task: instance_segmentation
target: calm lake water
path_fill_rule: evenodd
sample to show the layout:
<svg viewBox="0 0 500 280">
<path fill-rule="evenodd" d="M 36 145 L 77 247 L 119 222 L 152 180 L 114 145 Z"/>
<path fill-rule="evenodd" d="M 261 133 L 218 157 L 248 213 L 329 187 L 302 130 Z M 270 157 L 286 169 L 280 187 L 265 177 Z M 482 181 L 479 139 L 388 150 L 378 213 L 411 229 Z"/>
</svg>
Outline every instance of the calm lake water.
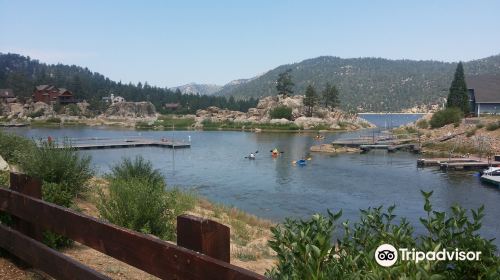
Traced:
<svg viewBox="0 0 500 280">
<path fill-rule="evenodd" d="M 389 154 L 383 151 L 377 151 L 364 154 L 342 154 L 338 155 L 314 154 L 306 167 L 295 166 L 290 163 L 306 154 L 310 146 L 319 143 L 312 138 L 312 134 L 232 132 L 226 131 L 140 131 L 112 128 L 100 128 L 80 127 L 76 128 L 16 128 L 7 130 L 29 137 L 37 138 L 56 137 L 102 137 L 125 138 L 133 136 L 140 136 L 158 139 L 164 137 L 187 141 L 190 136 L 192 147 L 189 149 L 137 148 L 84 151 L 92 156 L 95 167 L 101 174 L 109 170 L 109 166 L 120 161 L 122 157 L 141 155 L 150 160 L 165 175 L 168 185 L 194 190 L 211 200 L 235 206 L 258 216 L 280 221 L 287 217 L 306 217 L 316 212 L 324 213 L 328 208 L 334 210 L 343 209 L 343 219 L 356 220 L 359 216 L 359 210 L 372 206 L 396 204 L 396 214 L 407 217 L 419 231 L 423 231 L 417 218 L 424 214 L 423 200 L 419 190 L 434 190 L 432 201 L 436 209 L 444 210 L 457 203 L 467 208 L 477 208 L 484 203 L 486 212 L 482 233 L 489 238 L 500 238 L 498 218 L 500 211 L 500 189 L 481 184 L 474 172 L 443 172 L 433 168 L 416 168 L 417 155 L 404 152 Z M 337 139 L 371 133 L 369 130 L 351 133 L 327 133 L 324 143 Z M 403 115 L 399 120 L 396 115 L 391 115 L 394 125 L 415 120 L 419 115 Z M 269 151 L 275 147 L 285 152 L 279 158 L 272 158 Z M 244 158 L 248 153 L 258 151 L 257 160 L 249 160 Z M 371 118 L 365 115 L 367 119 L 375 123 L 381 120 L 381 114 Z"/>
</svg>

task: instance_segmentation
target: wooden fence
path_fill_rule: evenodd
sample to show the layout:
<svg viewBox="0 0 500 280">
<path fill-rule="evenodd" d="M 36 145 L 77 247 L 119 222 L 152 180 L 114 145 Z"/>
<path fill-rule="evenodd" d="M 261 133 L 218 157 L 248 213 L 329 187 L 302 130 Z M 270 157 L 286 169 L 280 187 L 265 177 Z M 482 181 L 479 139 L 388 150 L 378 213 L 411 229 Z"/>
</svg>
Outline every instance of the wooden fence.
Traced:
<svg viewBox="0 0 500 280">
<path fill-rule="evenodd" d="M 41 182 L 23 174 L 11 173 L 10 178 L 11 188 L 0 188 L 0 210 L 12 214 L 15 223 L 10 227 L 0 224 L 0 246 L 27 263 L 57 279 L 109 279 L 108 277 L 48 247 L 41 243 L 42 230 L 49 230 L 67 237 L 155 276 L 164 279 L 265 279 L 263 276 L 242 268 L 229 264 L 230 252 L 230 233 L 228 227 L 213 221 L 189 215 L 182 215 L 177 218 L 177 230 L 178 246 L 153 237 L 123 228 L 45 201 L 41 200 Z"/>
</svg>

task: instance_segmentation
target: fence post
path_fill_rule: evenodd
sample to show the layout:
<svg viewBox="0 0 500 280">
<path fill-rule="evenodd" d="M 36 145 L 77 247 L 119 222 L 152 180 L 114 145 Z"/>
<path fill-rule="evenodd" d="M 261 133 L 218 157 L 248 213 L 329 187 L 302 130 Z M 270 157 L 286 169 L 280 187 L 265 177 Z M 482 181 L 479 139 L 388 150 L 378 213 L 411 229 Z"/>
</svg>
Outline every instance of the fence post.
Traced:
<svg viewBox="0 0 500 280">
<path fill-rule="evenodd" d="M 10 174 L 10 189 L 28 196 L 40 199 L 42 198 L 42 193 L 41 184 L 40 180 L 31 177 L 24 174 L 12 172 Z M 13 216 L 14 224 L 14 228 L 20 232 L 38 241 L 42 241 L 43 237 L 42 231 L 40 227 L 17 218 Z"/>
<path fill-rule="evenodd" d="M 177 245 L 196 251 L 228 263 L 230 262 L 230 228 L 214 221 L 190 215 L 181 215 L 177 217 Z"/>
</svg>

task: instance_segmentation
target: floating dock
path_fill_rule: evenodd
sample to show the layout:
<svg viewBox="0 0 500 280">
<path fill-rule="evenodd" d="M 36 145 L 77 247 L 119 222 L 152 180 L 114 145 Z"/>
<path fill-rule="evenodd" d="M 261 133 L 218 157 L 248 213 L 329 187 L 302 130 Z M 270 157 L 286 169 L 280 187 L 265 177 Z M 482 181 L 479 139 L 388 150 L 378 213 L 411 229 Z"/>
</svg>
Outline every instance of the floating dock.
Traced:
<svg viewBox="0 0 500 280">
<path fill-rule="evenodd" d="M 25 127 L 29 125 L 28 123 L 0 123 L 0 127 Z"/>
<path fill-rule="evenodd" d="M 83 150 L 99 149 L 120 148 L 147 147 L 157 147 L 177 149 L 187 148 L 191 147 L 190 143 L 182 142 L 184 141 L 166 140 L 158 140 L 142 138 L 123 139 L 97 138 L 89 138 L 85 139 L 69 139 L 64 141 L 74 149 Z M 59 144 L 58 147 L 62 148 L 65 144 Z"/>
<path fill-rule="evenodd" d="M 483 169 L 487 168 L 491 166 L 500 166 L 500 161 L 492 160 L 481 158 L 472 157 L 470 158 L 441 158 L 419 159 L 417 161 L 417 166 L 421 167 L 434 166 L 438 166 L 442 169 L 447 170 L 456 170 Z"/>
</svg>

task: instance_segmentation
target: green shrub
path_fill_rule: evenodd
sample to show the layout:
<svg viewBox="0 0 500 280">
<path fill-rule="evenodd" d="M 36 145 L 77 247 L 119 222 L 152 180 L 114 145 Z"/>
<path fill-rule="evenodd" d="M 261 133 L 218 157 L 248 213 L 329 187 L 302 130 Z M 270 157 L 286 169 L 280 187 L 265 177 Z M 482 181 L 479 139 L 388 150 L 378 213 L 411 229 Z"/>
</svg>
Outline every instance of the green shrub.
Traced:
<svg viewBox="0 0 500 280">
<path fill-rule="evenodd" d="M 39 117 L 44 115 L 45 111 L 44 107 L 43 109 L 42 107 L 41 109 L 35 112 L 33 112 L 29 114 L 28 113 L 28 117 L 34 118 Z"/>
<path fill-rule="evenodd" d="M 76 116 L 80 115 L 81 112 L 79 108 L 76 104 L 70 104 L 66 106 L 68 114 L 72 116 Z"/>
<path fill-rule="evenodd" d="M 427 129 L 429 126 L 429 122 L 425 119 L 421 119 L 416 122 L 416 126 L 421 129 Z"/>
<path fill-rule="evenodd" d="M 472 128 L 474 129 L 471 129 L 466 132 L 466 136 L 469 137 L 473 136 L 473 134 L 474 136 L 477 130 L 477 128 Z"/>
<path fill-rule="evenodd" d="M 67 143 L 63 143 L 61 148 L 54 142 L 43 142 L 30 153 L 23 156 L 20 164 L 25 173 L 33 177 L 39 178 L 44 183 L 43 188 L 44 200 L 56 203 L 62 206 L 68 207 L 72 206 L 73 200 L 76 196 L 85 191 L 89 180 L 95 174 L 91 166 L 91 160 L 90 156 L 84 155 L 80 155 L 77 150 L 73 149 Z M 61 199 L 65 197 L 68 199 Z"/>
<path fill-rule="evenodd" d="M 110 181 L 109 186 L 109 194 L 105 195 L 102 191 L 99 195 L 100 199 L 98 207 L 101 217 L 114 224 L 138 231 L 143 233 L 155 235 L 163 239 L 172 240 L 174 235 L 173 214 L 169 209 L 167 196 L 164 190 L 165 184 L 146 180 L 144 177 L 130 178 L 115 178 Z"/>
<path fill-rule="evenodd" d="M 29 153 L 22 155 L 20 163 L 21 167 L 26 174 L 42 180 L 42 196 L 43 200 L 68 208 L 73 207 L 75 198 L 80 194 L 85 191 L 89 180 L 93 176 L 94 172 L 90 166 L 91 158 L 88 156 L 82 156 L 74 149 L 64 142 L 62 148 L 58 148 L 57 143 L 53 142 L 40 142 L 39 146 L 35 148 Z M 44 231 L 43 235 L 45 244 L 51 247 L 56 248 L 66 247 L 72 243 L 70 239 L 48 231 Z"/>
<path fill-rule="evenodd" d="M 132 160 L 129 158 L 125 158 L 118 164 L 112 166 L 110 174 L 105 175 L 109 180 L 120 179 L 127 180 L 136 178 L 138 179 L 142 179 L 151 184 L 155 186 L 163 185 L 165 187 L 164 179 L 162 175 L 159 170 L 153 168 L 152 162 L 145 160 L 141 155 Z"/>
<path fill-rule="evenodd" d="M 62 121 L 60 118 L 56 117 L 53 117 L 49 118 L 45 121 L 48 123 L 61 123 Z"/>
<path fill-rule="evenodd" d="M 332 235 L 342 212 L 333 214 L 329 211 L 327 217 L 317 214 L 308 220 L 286 220 L 282 225 L 272 228 L 273 239 L 269 241 L 269 245 L 277 254 L 278 264 L 265 274 L 272 279 L 500 279 L 500 258 L 495 255 L 496 249 L 491 240 L 486 240 L 479 235 L 484 208 L 473 210 L 467 215 L 466 210 L 458 206 L 453 206 L 450 213 L 434 211 L 430 202 L 431 193 L 422 192 L 425 201 L 424 206 L 426 216 L 420 219 L 427 232 L 417 237 L 413 235 L 414 229 L 405 218 L 397 219 L 393 213 L 395 205 L 384 210 L 382 206 L 361 211 L 360 220 L 352 226 L 347 222 L 342 223 L 343 235 L 336 243 L 332 242 Z M 449 251 L 460 250 L 482 252 L 480 261 L 459 261 L 455 260 L 414 262 L 398 260 L 390 269 L 378 265 L 375 261 L 374 254 L 377 247 L 385 242 L 397 248 L 414 248 L 418 251 L 437 251 L 444 248 Z"/>
<path fill-rule="evenodd" d="M 35 145 L 33 141 L 29 139 L 19 136 L 12 134 L 8 134 L 0 131 L 0 154 L 4 159 L 6 161 L 10 164 L 17 164 L 20 162 L 22 154 L 30 154 L 35 147 Z"/>
<path fill-rule="evenodd" d="M 177 189 L 166 191 L 166 185 L 164 179 L 159 171 L 153 168 L 152 163 L 143 159 L 142 157 L 137 157 L 133 160 L 125 159 L 119 164 L 113 167 L 110 173 L 106 176 L 109 181 L 109 192 L 99 191 L 98 209 L 101 217 L 112 223 L 134 230 L 148 234 L 152 234 L 167 240 L 173 240 L 175 236 L 175 222 L 177 216 L 194 207 L 196 198 L 193 194 L 181 192 Z"/>
<path fill-rule="evenodd" d="M 194 118 L 177 118 L 172 116 L 164 115 L 163 115 L 158 118 L 158 120 L 155 124 L 161 125 L 165 127 L 166 128 L 171 129 L 173 126 L 175 129 L 188 128 L 190 127 L 196 122 Z"/>
<path fill-rule="evenodd" d="M 270 111 L 270 115 L 271 119 L 279 119 L 284 118 L 290 120 L 292 120 L 292 109 L 288 107 L 284 106 L 278 106 Z"/>
<path fill-rule="evenodd" d="M 484 124 L 480 122 L 481 123 L 477 123 L 476 126 L 477 129 L 480 129 L 484 127 Z"/>
<path fill-rule="evenodd" d="M 463 118 L 463 114 L 461 110 L 457 108 L 447 108 L 434 113 L 430 121 L 430 124 L 432 128 L 439 128 L 452 123 L 459 124 L 462 118 Z"/>
<path fill-rule="evenodd" d="M 491 131 L 498 130 L 496 129 L 500 128 L 500 122 L 493 122 L 486 125 L 486 130 Z"/>
</svg>

